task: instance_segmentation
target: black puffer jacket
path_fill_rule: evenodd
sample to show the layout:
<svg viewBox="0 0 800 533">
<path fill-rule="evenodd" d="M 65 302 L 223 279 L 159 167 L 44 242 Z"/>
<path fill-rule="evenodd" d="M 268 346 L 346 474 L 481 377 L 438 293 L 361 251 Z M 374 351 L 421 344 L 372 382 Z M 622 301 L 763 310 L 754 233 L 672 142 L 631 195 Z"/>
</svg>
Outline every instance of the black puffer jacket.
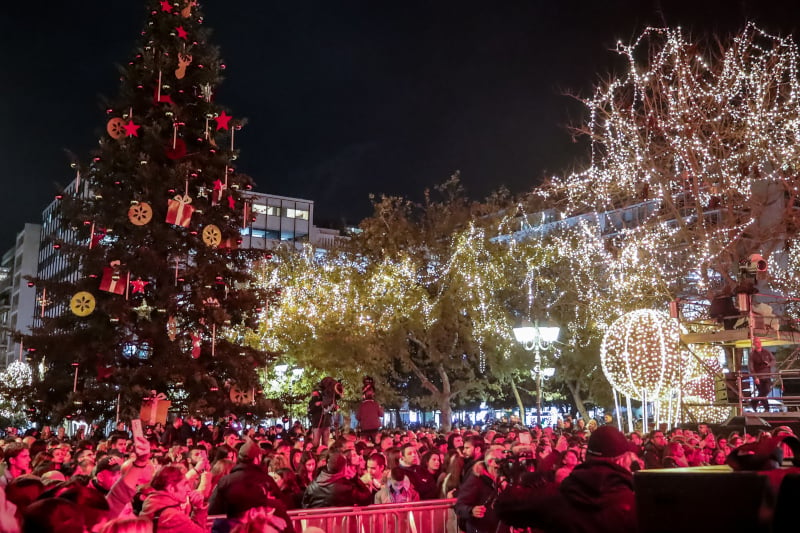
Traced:
<svg viewBox="0 0 800 533">
<path fill-rule="evenodd" d="M 303 508 L 346 507 L 357 505 L 363 506 L 371 504 L 373 497 L 369 488 L 357 478 L 348 479 L 341 473 L 333 474 L 323 471 L 314 481 L 309 484 L 303 496 L 302 503 Z"/>
<path fill-rule="evenodd" d="M 497 532 L 504 533 L 508 532 L 508 527 L 500 523 L 493 504 L 497 495 L 497 491 L 493 479 L 488 475 L 482 463 L 478 462 L 473 468 L 472 473 L 460 486 L 458 492 L 458 498 L 454 509 L 457 516 L 466 533 L 493 533 Z M 472 511 L 475 506 L 483 506 L 487 508 L 483 517 L 479 518 L 473 516 Z"/>
<path fill-rule="evenodd" d="M 535 487 L 515 486 L 500 494 L 495 503 L 495 511 L 503 522 L 514 527 L 534 527 L 548 533 L 636 533 L 637 523 L 632 475 L 628 470 L 608 461 L 592 460 L 577 466 L 560 486 Z"/>
<path fill-rule="evenodd" d="M 275 481 L 257 465 L 248 463 L 237 463 L 229 474 L 221 478 L 210 497 L 209 506 L 209 514 L 214 515 L 224 514 L 229 517 L 240 517 L 249 509 L 262 506 L 277 507 L 282 511 L 281 516 L 285 516 L 286 512 L 282 503 L 278 502 L 280 495 L 280 491 Z"/>
</svg>

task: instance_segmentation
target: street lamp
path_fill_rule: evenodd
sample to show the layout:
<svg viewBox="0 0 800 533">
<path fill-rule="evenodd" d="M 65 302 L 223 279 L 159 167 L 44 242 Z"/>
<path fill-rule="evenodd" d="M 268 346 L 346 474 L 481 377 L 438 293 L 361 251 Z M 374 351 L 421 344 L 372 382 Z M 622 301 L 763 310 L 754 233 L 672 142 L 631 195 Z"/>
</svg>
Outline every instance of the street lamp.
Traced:
<svg viewBox="0 0 800 533">
<path fill-rule="evenodd" d="M 538 321 L 531 323 L 528 319 L 523 319 L 518 325 L 513 328 L 514 335 L 517 341 L 528 351 L 534 351 L 535 355 L 535 364 L 537 399 L 537 425 L 541 426 L 542 392 L 542 381 L 541 352 L 550 349 L 552 345 L 558 338 L 560 330 L 559 326 L 549 325 L 540 325 Z"/>
<path fill-rule="evenodd" d="M 294 420 L 294 412 L 295 398 L 293 391 L 294 384 L 301 378 L 304 372 L 303 368 L 296 367 L 296 368 L 291 369 L 289 383 L 289 418 Z M 283 379 L 289 372 L 289 365 L 285 364 L 275 365 L 274 369 L 279 379 Z"/>
</svg>

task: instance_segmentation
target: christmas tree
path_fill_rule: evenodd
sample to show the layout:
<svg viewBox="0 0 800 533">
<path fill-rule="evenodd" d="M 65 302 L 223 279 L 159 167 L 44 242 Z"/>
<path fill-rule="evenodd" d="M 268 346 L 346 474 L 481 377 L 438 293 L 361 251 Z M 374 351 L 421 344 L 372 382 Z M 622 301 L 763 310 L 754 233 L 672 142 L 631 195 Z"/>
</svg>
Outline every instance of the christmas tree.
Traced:
<svg viewBox="0 0 800 533">
<path fill-rule="evenodd" d="M 258 371 L 265 363 L 265 353 L 241 346 L 231 329 L 254 317 L 264 295 L 250 286 L 253 252 L 237 249 L 243 225 L 250 220 L 248 201 L 241 192 L 252 188 L 252 179 L 236 171 L 235 131 L 243 124 L 213 100 L 225 66 L 209 42 L 198 0 L 147 0 L 147 19 L 138 51 L 122 71 L 120 96 L 108 103 L 99 145 L 68 191 L 59 196 L 60 230 L 42 245 L 54 248 L 54 260 L 64 264 L 57 274 L 30 280 L 36 285 L 42 315 L 29 336 L 19 336 L 34 370 L 32 385 L 24 390 L 37 417 L 51 420 L 74 416 L 113 418 L 118 400 L 122 418 L 137 417 L 143 404 L 146 410 L 170 400 L 172 409 L 207 416 L 222 416 L 229 412 L 258 414 L 266 402 L 259 398 Z"/>
</svg>

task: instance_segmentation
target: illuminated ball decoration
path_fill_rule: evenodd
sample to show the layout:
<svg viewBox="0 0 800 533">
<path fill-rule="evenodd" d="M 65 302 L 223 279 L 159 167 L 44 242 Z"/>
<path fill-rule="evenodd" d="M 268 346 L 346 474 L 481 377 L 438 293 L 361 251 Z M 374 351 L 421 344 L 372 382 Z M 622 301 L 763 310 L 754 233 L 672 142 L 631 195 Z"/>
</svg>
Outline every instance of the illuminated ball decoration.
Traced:
<svg viewBox="0 0 800 533">
<path fill-rule="evenodd" d="M 32 381 L 32 371 L 29 365 L 23 362 L 17 361 L 13 361 L 7 368 L 4 374 L 4 380 L 10 387 L 17 388 L 30 385 Z"/>
<path fill-rule="evenodd" d="M 697 345 L 691 345 L 692 352 L 685 358 L 683 386 L 681 388 L 683 409 L 682 418 L 686 421 L 714 423 L 722 423 L 726 421 L 734 414 L 731 406 L 717 406 L 713 405 L 716 399 L 715 394 L 718 379 L 722 379 L 722 367 L 720 363 L 720 356 L 725 356 L 722 348 L 717 346 Z"/>
<path fill-rule="evenodd" d="M 682 354 L 678 324 L 665 313 L 653 310 L 638 310 L 623 315 L 610 326 L 603 339 L 600 355 L 603 372 L 613 388 L 622 394 L 638 400 L 654 401 L 669 396 L 680 386 Z"/>
</svg>

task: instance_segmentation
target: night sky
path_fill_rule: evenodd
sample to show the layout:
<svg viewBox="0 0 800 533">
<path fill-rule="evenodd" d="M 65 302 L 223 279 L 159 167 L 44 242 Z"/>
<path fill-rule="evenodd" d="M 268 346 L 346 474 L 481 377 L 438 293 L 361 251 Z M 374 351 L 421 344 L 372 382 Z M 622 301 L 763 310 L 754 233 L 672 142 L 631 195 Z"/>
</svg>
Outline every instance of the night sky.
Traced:
<svg viewBox="0 0 800 533">
<path fill-rule="evenodd" d="M 527 1 L 413 0 L 404 2 L 313 0 L 205 0 L 205 21 L 229 68 L 215 100 L 249 123 L 235 138 L 242 153 L 237 167 L 254 178 L 260 191 L 315 200 L 317 225 L 352 224 L 370 213 L 369 193 L 405 194 L 418 199 L 424 189 L 441 182 L 458 169 L 468 193 L 478 200 L 502 185 L 517 193 L 530 189 L 545 176 L 579 166 L 587 146 L 573 142 L 565 126 L 582 119 L 582 106 L 566 93 L 589 94 L 593 85 L 623 65 L 611 50 L 617 40 L 630 41 L 648 25 L 681 25 L 696 31 L 727 35 L 740 30 L 749 18 L 772 32 L 794 33 L 800 23 L 800 3 L 785 1 L 674 1 L 533 0 Z M 75 2 L 6 2 L 0 15 L 0 49 L 4 50 L 0 86 L 0 173 L 5 190 L 0 211 L 0 251 L 7 249 L 25 222 L 39 222 L 41 211 L 73 176 L 66 149 L 84 161 L 104 129 L 106 119 L 97 96 L 117 94 L 119 65 L 128 62 L 145 19 L 143 0 L 82 0 Z"/>
</svg>

